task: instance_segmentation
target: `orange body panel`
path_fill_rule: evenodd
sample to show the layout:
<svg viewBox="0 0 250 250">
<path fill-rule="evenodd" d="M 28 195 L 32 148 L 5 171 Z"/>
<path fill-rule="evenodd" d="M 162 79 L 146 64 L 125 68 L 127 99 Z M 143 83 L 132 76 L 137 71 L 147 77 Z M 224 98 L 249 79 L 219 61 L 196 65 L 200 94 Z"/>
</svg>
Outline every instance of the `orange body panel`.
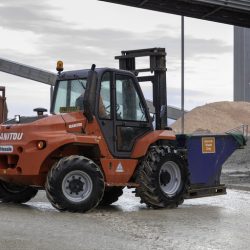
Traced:
<svg viewBox="0 0 250 250">
<path fill-rule="evenodd" d="M 128 183 L 130 179 L 133 174 L 138 162 L 138 160 L 130 159 L 101 159 L 101 163 L 105 174 L 106 180 L 107 185 L 114 185 L 124 183 Z"/>
<path fill-rule="evenodd" d="M 131 159 L 117 159 L 112 156 L 109 150 L 105 140 L 95 119 L 92 123 L 88 123 L 84 115 L 80 111 L 66 114 L 49 116 L 35 121 L 31 123 L 13 124 L 0 126 L 0 148 L 8 147 L 12 147 L 12 152 L 0 152 L 0 179 L 19 184 L 39 186 L 43 187 L 45 183 L 47 173 L 54 163 L 64 156 L 72 154 L 77 154 L 76 147 L 80 145 L 89 147 L 95 145 L 99 148 L 100 154 L 98 161 L 100 161 L 105 177 L 106 185 L 126 185 L 130 180 L 135 170 L 138 163 L 137 159 L 145 155 L 150 144 L 160 139 L 174 140 L 176 136 L 170 131 L 155 131 L 151 132 L 137 141 L 133 151 Z M 46 142 L 46 147 L 40 151 L 37 147 L 37 143 L 42 140 Z M 76 145 L 69 149 L 68 145 Z"/>
<path fill-rule="evenodd" d="M 131 157 L 133 158 L 137 158 L 141 157 L 145 155 L 147 151 L 149 146 L 153 143 L 159 140 L 171 140 L 171 141 L 176 139 L 176 137 L 173 131 L 167 130 L 157 130 L 149 133 L 143 137 L 137 140 L 133 151 Z"/>
</svg>

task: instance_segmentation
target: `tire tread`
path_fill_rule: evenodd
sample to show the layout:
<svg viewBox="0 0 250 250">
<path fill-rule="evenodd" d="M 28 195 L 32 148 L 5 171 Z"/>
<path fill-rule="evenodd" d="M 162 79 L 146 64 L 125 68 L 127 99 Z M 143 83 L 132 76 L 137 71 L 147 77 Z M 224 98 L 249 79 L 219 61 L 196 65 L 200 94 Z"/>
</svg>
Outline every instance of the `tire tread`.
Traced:
<svg viewBox="0 0 250 250">
<path fill-rule="evenodd" d="M 141 198 L 141 203 L 145 203 L 148 207 L 157 208 L 175 208 L 179 205 L 183 203 L 183 197 L 187 187 L 188 175 L 187 169 L 184 161 L 181 157 L 174 153 L 170 152 L 169 148 L 154 146 L 150 148 L 148 153 L 145 157 L 141 162 L 139 166 L 136 181 L 140 185 L 136 189 L 135 195 Z M 158 181 L 158 173 L 160 165 L 163 160 L 171 160 L 176 162 L 180 168 L 182 175 L 182 181 L 183 183 L 182 188 L 175 197 L 166 197 L 160 188 Z"/>
<path fill-rule="evenodd" d="M 47 176 L 47 179 L 45 187 L 48 200 L 51 202 L 52 206 L 61 211 L 80 212 L 85 212 L 94 208 L 98 205 L 103 195 L 104 189 L 104 178 L 102 172 L 99 167 L 91 160 L 83 156 L 74 155 L 62 158 L 60 161 L 53 165 Z M 62 193 L 61 188 L 58 182 L 62 177 L 63 174 L 69 172 L 70 170 L 74 170 L 74 168 L 90 173 L 91 175 L 95 177 L 92 181 L 95 186 L 96 193 L 87 198 L 88 199 L 81 204 L 76 204 L 67 200 Z"/>
</svg>

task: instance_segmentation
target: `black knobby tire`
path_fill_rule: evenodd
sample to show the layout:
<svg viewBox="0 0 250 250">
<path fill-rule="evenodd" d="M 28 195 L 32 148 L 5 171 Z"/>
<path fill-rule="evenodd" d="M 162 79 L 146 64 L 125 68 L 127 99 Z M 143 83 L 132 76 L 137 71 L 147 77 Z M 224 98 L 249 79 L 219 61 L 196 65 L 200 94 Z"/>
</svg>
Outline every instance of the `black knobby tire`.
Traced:
<svg viewBox="0 0 250 250">
<path fill-rule="evenodd" d="M 6 203 L 12 202 L 13 203 L 25 203 L 29 201 L 31 199 L 37 194 L 38 190 L 34 188 L 27 186 L 20 186 L 9 183 L 3 182 L 5 181 L 0 181 L 0 201 Z"/>
<path fill-rule="evenodd" d="M 183 203 L 183 198 L 186 191 L 188 179 L 188 172 L 187 167 L 185 161 L 181 157 L 174 153 L 171 153 L 166 149 L 155 146 L 151 148 L 146 156 L 142 161 L 138 169 L 136 181 L 140 186 L 136 189 L 136 196 L 139 196 L 141 198 L 141 202 L 152 208 L 174 208 Z M 176 174 L 179 178 L 179 180 L 172 178 L 171 174 L 168 173 L 168 168 L 171 173 L 172 170 L 172 175 Z M 169 183 L 170 187 L 168 190 L 168 183 Z M 167 169 L 165 172 L 162 170 Z M 167 192 L 165 189 L 166 186 Z"/>
<path fill-rule="evenodd" d="M 123 194 L 123 187 L 107 187 L 104 192 L 103 198 L 102 199 L 99 204 L 99 206 L 107 206 L 117 201 L 118 201 L 119 197 Z"/>
<path fill-rule="evenodd" d="M 61 211 L 80 212 L 85 212 L 96 207 L 99 203 L 103 196 L 104 190 L 104 178 L 102 173 L 99 167 L 91 160 L 82 156 L 75 155 L 71 156 L 62 158 L 59 162 L 54 165 L 48 174 L 46 183 L 45 187 L 47 196 L 48 199 L 55 208 Z"/>
</svg>

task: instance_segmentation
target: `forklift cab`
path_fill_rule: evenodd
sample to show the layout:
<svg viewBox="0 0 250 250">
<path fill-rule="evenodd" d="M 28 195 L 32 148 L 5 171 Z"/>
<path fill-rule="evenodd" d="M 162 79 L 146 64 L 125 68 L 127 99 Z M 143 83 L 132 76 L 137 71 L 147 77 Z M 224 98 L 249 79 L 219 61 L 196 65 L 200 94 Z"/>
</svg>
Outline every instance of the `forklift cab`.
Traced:
<svg viewBox="0 0 250 250">
<path fill-rule="evenodd" d="M 91 116 L 95 117 L 98 123 L 108 145 L 110 152 L 116 157 L 130 157 L 135 141 L 146 133 L 153 130 L 152 123 L 148 110 L 147 105 L 137 79 L 133 73 L 127 71 L 105 68 L 101 69 L 84 70 L 71 72 L 64 72 L 58 76 L 58 80 L 55 87 L 54 95 L 51 109 L 51 113 L 55 114 L 78 111 L 82 111 L 91 123 Z"/>
<path fill-rule="evenodd" d="M 151 82 L 153 86 L 153 104 L 155 108 L 155 126 L 156 130 L 162 130 L 166 129 L 167 122 L 166 75 L 166 53 L 164 48 L 152 48 L 148 49 L 123 51 L 121 56 L 114 57 L 119 60 L 119 70 L 107 68 L 96 69 L 94 64 L 90 70 L 85 70 L 62 72 L 64 66 L 59 64 L 58 71 L 59 71 L 58 80 L 56 84 L 52 104 L 51 113 L 62 113 L 76 111 L 82 111 L 88 120 L 88 122 L 92 122 L 94 116 L 97 121 L 111 153 L 118 158 L 123 158 L 130 157 L 135 143 L 138 138 L 153 130 L 152 121 L 150 117 L 147 105 L 139 84 L 139 82 Z M 149 68 L 136 69 L 136 57 L 149 57 Z M 138 73 L 145 73 L 144 76 L 139 76 Z M 149 75 L 145 75 L 146 71 Z"/>
</svg>

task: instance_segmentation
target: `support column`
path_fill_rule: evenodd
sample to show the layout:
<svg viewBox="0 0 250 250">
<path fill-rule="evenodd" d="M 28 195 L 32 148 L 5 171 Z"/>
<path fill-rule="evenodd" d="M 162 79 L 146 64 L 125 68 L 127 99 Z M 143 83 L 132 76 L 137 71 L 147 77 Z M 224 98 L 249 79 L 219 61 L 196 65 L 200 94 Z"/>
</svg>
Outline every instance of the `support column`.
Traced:
<svg viewBox="0 0 250 250">
<path fill-rule="evenodd" d="M 234 101 L 246 101 L 250 102 L 250 29 L 238 27 L 235 27 L 234 30 Z"/>
</svg>

